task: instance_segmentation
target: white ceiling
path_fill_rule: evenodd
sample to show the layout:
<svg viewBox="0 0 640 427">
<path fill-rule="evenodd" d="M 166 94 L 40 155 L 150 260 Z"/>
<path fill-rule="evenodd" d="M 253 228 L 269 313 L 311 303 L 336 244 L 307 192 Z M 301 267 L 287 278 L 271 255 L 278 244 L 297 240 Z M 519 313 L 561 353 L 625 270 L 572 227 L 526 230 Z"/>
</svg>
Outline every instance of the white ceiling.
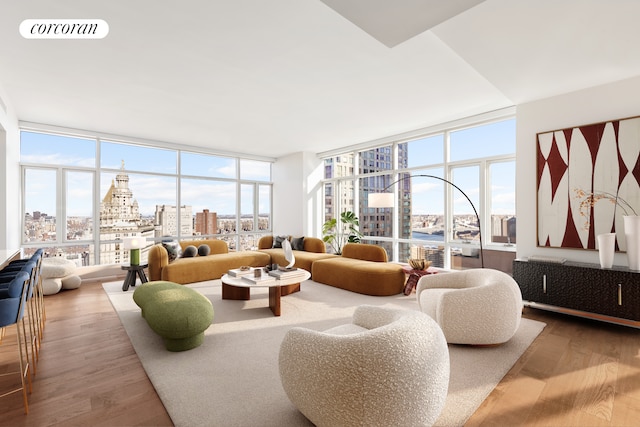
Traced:
<svg viewBox="0 0 640 427">
<path fill-rule="evenodd" d="M 222 151 L 276 157 L 299 151 L 321 152 L 370 141 L 509 106 L 639 75 L 640 0 L 486 0 L 426 31 L 412 37 L 390 48 L 319 0 L 184 0 L 117 0 L 94 2 L 83 0 L 0 0 L 0 83 L 20 120 L 194 146 L 210 147 Z M 37 40 L 21 38 L 17 28 L 22 20 L 34 18 L 89 18 L 106 20 L 111 30 L 103 40 Z M 396 26 L 406 26 L 405 18 L 380 11 Z M 433 14 L 433 1 L 427 0 L 414 3 L 424 3 L 424 14 Z"/>
</svg>

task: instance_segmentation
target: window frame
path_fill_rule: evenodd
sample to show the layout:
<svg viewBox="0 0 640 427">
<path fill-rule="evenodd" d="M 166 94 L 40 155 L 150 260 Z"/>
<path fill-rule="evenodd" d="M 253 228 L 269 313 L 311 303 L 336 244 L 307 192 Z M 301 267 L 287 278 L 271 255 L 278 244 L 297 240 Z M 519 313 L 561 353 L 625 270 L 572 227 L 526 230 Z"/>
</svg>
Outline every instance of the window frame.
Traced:
<svg viewBox="0 0 640 427">
<path fill-rule="evenodd" d="M 250 245 L 245 249 L 253 249 L 257 244 L 257 240 L 263 235 L 272 234 L 273 220 L 273 159 L 218 152 L 210 150 L 150 141 L 142 141 L 131 138 L 87 132 L 44 125 L 31 124 L 20 126 L 20 132 L 38 133 L 63 137 L 87 139 L 95 143 L 95 163 L 93 167 L 46 163 L 23 162 L 21 157 L 20 165 L 21 177 L 20 187 L 21 195 L 21 246 L 27 254 L 41 247 L 48 247 L 60 249 L 82 245 L 93 245 L 93 256 L 87 265 L 101 265 L 101 245 L 122 245 L 122 239 L 101 239 L 100 230 L 100 203 L 105 194 L 101 194 L 101 181 L 104 174 L 118 174 L 123 170 L 110 167 L 101 167 L 101 152 L 102 142 L 113 144 L 123 144 L 146 149 L 168 150 L 176 153 L 176 173 L 164 173 L 157 171 L 139 170 L 124 168 L 126 175 L 139 175 L 172 178 L 176 179 L 176 192 L 175 203 L 177 208 L 182 206 L 181 185 L 182 179 L 194 179 L 229 182 L 235 185 L 236 193 L 236 232 L 231 234 L 216 234 L 205 236 L 181 235 L 181 215 L 177 215 L 177 239 L 218 238 L 230 238 L 230 250 L 244 247 L 245 242 Z M 56 236 L 55 240 L 34 242 L 25 240 L 26 218 L 26 205 L 26 174 L 28 169 L 54 170 L 56 174 Z M 93 224 L 93 239 L 77 240 L 67 240 L 67 232 L 66 177 L 68 172 L 88 172 L 93 174 L 92 220 Z M 233 177 L 227 178 L 182 174 L 180 156 L 183 152 L 192 154 L 232 159 L 235 164 L 235 172 Z M 245 232 L 241 231 L 240 194 L 242 185 L 254 185 L 254 230 Z M 267 163 L 270 177 L 267 181 L 265 173 L 266 164 L 262 170 L 263 174 L 257 179 L 240 179 L 240 165 L 242 161 Z M 259 192 L 262 187 L 269 187 L 268 213 L 269 217 L 267 229 L 261 231 L 258 226 L 260 216 L 259 207 L 260 196 Z M 162 237 L 153 237 L 154 242 L 160 241 Z"/>
<path fill-rule="evenodd" d="M 334 189 L 341 185 L 342 181 L 353 179 L 358 187 L 363 178 L 391 174 L 394 183 L 404 173 L 414 174 L 427 169 L 443 168 L 444 178 L 452 182 L 452 173 L 456 168 L 469 167 L 478 167 L 478 204 L 476 209 L 480 218 L 480 225 L 482 232 L 482 245 L 484 249 L 507 251 L 515 251 L 515 244 L 511 243 L 505 244 L 492 242 L 491 208 L 490 165 L 506 161 L 515 164 L 516 159 L 515 132 L 513 136 L 514 149 L 513 153 L 450 161 L 450 135 L 454 132 L 475 127 L 515 120 L 515 114 L 505 114 L 491 119 L 471 120 L 461 123 L 439 126 L 431 132 L 420 133 L 395 139 L 389 138 L 382 144 L 363 148 L 359 147 L 330 153 L 320 157 L 326 164 L 331 158 L 335 169 L 335 159 L 352 155 L 355 173 L 351 176 L 336 176 L 334 168 L 334 176 L 322 179 L 322 185 L 332 184 Z M 409 151 L 408 144 L 414 141 L 431 139 L 443 135 L 443 160 L 421 164 L 410 161 L 413 166 L 400 168 L 398 164 L 398 152 L 400 144 L 406 144 Z M 391 260 L 398 262 L 407 261 L 398 258 L 400 245 L 420 244 L 425 241 L 400 237 L 399 222 L 402 207 L 398 202 L 399 182 L 392 185 L 396 203 L 392 211 L 391 227 L 392 232 L 390 237 L 365 235 L 363 241 L 376 244 L 392 244 Z M 451 250 L 464 242 L 451 238 L 453 223 L 453 199 L 458 191 L 450 185 L 444 185 L 444 217 L 445 221 L 444 256 L 444 268 L 451 268 Z M 358 154 L 363 153 L 370 153 L 374 148 L 391 147 L 393 168 L 389 171 L 379 171 L 372 173 L 362 173 Z M 336 216 L 345 209 L 342 202 L 333 198 L 333 211 Z M 359 187 L 355 191 L 356 197 L 353 202 L 353 210 L 360 219 L 360 204 L 356 199 L 360 192 Z M 471 242 L 472 246 L 479 247 L 479 243 Z M 514 218 L 517 215 L 514 207 Z M 323 212 L 327 211 L 323 205 Z"/>
</svg>

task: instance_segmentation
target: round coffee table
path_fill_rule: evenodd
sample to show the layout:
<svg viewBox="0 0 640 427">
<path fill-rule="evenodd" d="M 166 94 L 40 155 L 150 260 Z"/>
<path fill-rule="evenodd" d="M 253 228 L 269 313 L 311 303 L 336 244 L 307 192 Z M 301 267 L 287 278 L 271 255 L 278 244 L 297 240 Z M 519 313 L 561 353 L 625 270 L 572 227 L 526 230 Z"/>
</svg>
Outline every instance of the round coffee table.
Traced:
<svg viewBox="0 0 640 427">
<path fill-rule="evenodd" d="M 280 299 L 281 297 L 300 290 L 300 282 L 307 280 L 311 277 L 310 273 L 303 269 L 296 269 L 303 274 L 281 279 L 262 284 L 254 284 L 245 280 L 240 277 L 233 277 L 226 274 L 222 276 L 222 299 L 239 300 L 250 300 L 250 289 L 258 287 L 269 287 L 269 307 L 275 316 L 281 316 L 281 308 Z"/>
</svg>

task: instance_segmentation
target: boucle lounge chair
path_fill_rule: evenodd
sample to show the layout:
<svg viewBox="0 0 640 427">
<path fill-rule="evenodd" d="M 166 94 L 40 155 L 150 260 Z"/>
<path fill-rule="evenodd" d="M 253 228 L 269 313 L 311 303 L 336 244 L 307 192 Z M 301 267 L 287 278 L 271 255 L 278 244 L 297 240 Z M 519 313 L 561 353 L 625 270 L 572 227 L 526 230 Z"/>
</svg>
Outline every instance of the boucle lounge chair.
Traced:
<svg viewBox="0 0 640 427">
<path fill-rule="evenodd" d="M 486 345 L 500 344 L 510 340 L 519 327 L 523 306 L 520 288 L 511 276 L 501 271 L 490 269 L 471 269 L 462 271 L 423 276 L 418 282 L 416 293 L 420 309 L 431 317 L 440 325 L 448 343 L 459 344 Z"/>
<path fill-rule="evenodd" d="M 299 327 L 292 328 L 285 336 L 280 349 L 279 366 L 282 385 L 291 402 L 316 426 L 391 426 L 432 425 L 438 417 L 444 405 L 448 390 L 449 372 L 449 352 L 443 335 L 437 324 L 428 316 L 416 310 L 403 310 L 364 305 L 355 309 L 353 323 L 343 325 L 321 332 Z"/>
</svg>

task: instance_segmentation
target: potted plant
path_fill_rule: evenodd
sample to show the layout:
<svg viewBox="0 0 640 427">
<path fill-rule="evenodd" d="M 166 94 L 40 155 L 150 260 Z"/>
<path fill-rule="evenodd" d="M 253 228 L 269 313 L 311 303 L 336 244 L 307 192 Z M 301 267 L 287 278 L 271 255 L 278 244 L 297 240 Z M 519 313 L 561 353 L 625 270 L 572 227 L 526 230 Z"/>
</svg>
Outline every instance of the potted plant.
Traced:
<svg viewBox="0 0 640 427">
<path fill-rule="evenodd" d="M 341 213 L 339 218 L 333 218 L 324 222 L 322 229 L 324 242 L 330 245 L 330 246 L 336 254 L 341 255 L 344 244 L 349 243 L 360 243 L 362 234 L 358 229 L 359 225 L 358 217 L 352 211 L 346 211 Z"/>
</svg>

